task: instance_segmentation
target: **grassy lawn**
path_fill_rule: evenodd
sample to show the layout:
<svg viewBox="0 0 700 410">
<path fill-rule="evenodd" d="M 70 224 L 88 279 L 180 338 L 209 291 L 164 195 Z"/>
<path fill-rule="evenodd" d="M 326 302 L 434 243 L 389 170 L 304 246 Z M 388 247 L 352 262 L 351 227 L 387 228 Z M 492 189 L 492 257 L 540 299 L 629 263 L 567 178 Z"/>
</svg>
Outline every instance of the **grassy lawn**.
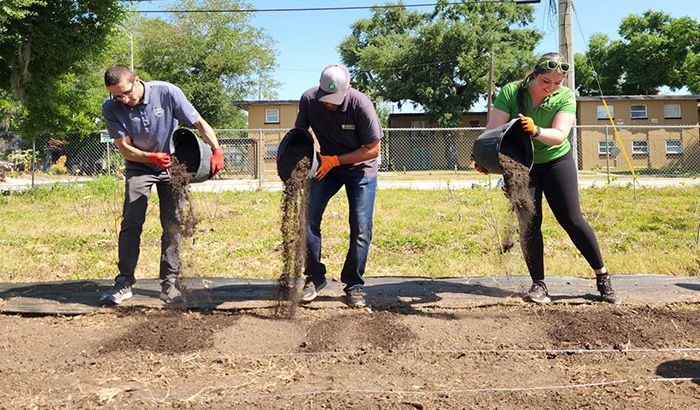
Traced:
<svg viewBox="0 0 700 410">
<path fill-rule="evenodd" d="M 429 191 L 383 188 L 377 192 L 374 235 L 366 276 L 464 277 L 490 275 L 528 275 L 517 242 L 516 222 L 502 191 L 481 189 Z M 0 195 L 0 282 L 23 282 L 78 279 L 113 278 L 117 273 L 117 237 L 123 198 L 123 182 L 107 177 L 85 184 L 41 186 L 25 194 Z M 700 216 L 698 208 L 700 191 L 697 187 L 678 188 L 636 189 L 637 199 L 632 188 L 601 188 L 581 190 L 582 208 L 598 237 L 608 269 L 614 273 L 644 273 L 697 276 L 700 269 L 700 252 L 696 237 Z M 193 193 L 192 202 L 200 221 L 197 234 L 183 243 L 182 256 L 184 276 L 263 278 L 276 278 L 281 271 L 281 192 Z M 545 209 L 544 231 L 546 275 L 588 276 L 593 273 L 549 210 Z M 329 203 L 323 222 L 324 256 L 331 277 L 338 277 L 347 249 L 347 202 L 342 192 Z M 153 192 L 143 233 L 137 278 L 157 278 L 161 231 L 158 219 L 158 195 Z M 516 242 L 509 252 L 501 254 L 499 243 Z"/>
</svg>

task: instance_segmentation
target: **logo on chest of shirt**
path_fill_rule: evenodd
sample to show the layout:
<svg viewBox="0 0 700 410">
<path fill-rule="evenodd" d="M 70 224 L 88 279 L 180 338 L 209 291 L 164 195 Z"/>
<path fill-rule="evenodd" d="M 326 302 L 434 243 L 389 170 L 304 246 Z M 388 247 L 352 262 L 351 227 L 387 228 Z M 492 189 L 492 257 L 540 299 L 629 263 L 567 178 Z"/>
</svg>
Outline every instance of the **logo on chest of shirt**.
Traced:
<svg viewBox="0 0 700 410">
<path fill-rule="evenodd" d="M 154 110 L 154 114 L 158 117 L 161 117 L 163 115 L 164 111 L 161 106 L 156 106 Z"/>
</svg>

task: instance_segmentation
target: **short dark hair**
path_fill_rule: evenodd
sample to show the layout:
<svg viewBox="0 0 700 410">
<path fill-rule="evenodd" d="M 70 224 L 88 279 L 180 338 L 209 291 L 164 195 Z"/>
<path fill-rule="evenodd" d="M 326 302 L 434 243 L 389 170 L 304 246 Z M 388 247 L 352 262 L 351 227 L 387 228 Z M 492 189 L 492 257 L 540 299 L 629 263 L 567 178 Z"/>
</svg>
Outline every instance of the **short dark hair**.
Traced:
<svg viewBox="0 0 700 410">
<path fill-rule="evenodd" d="M 105 86 L 109 87 L 118 84 L 123 80 L 126 79 L 130 81 L 134 79 L 135 75 L 132 70 L 127 67 L 123 65 L 111 65 L 106 71 L 104 76 Z"/>
</svg>

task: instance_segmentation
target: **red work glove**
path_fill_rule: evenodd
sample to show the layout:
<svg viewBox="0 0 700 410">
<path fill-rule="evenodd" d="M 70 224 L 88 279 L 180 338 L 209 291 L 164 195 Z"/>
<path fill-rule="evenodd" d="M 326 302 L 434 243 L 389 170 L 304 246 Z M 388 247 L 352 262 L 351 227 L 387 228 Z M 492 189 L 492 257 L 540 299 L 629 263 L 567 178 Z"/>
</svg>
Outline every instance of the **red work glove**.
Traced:
<svg viewBox="0 0 700 410">
<path fill-rule="evenodd" d="M 520 118 L 521 122 L 521 126 L 523 130 L 526 134 L 532 138 L 537 138 L 540 133 L 540 127 L 535 125 L 533 119 L 527 116 L 521 116 Z"/>
<path fill-rule="evenodd" d="M 211 170 L 212 176 L 216 175 L 224 166 L 224 159 L 223 154 L 221 148 L 215 148 L 213 152 L 211 159 Z"/>
<path fill-rule="evenodd" d="M 479 172 L 483 174 L 487 175 L 489 174 L 488 170 L 487 170 L 478 164 L 474 163 L 474 168 Z"/>
<path fill-rule="evenodd" d="M 155 164 L 165 169 L 169 168 L 171 165 L 171 159 L 169 154 L 165 152 L 155 152 L 149 154 L 149 162 Z"/>
<path fill-rule="evenodd" d="M 321 163 L 315 175 L 315 179 L 319 180 L 323 179 L 330 170 L 335 167 L 339 165 L 338 156 L 334 155 L 330 156 L 319 155 Z"/>
</svg>

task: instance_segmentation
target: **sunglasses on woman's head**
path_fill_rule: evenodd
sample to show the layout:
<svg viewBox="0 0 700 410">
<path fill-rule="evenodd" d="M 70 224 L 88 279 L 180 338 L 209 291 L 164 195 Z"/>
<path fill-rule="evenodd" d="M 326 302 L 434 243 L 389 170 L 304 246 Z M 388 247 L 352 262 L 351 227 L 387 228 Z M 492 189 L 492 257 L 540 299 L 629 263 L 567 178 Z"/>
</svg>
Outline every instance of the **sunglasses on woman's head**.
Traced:
<svg viewBox="0 0 700 410">
<path fill-rule="evenodd" d="M 537 65 L 538 67 L 541 66 L 545 66 L 547 69 L 552 70 L 559 68 L 561 72 L 568 72 L 570 68 L 571 67 L 569 63 L 564 62 L 560 62 L 553 60 L 545 60 Z"/>
</svg>

